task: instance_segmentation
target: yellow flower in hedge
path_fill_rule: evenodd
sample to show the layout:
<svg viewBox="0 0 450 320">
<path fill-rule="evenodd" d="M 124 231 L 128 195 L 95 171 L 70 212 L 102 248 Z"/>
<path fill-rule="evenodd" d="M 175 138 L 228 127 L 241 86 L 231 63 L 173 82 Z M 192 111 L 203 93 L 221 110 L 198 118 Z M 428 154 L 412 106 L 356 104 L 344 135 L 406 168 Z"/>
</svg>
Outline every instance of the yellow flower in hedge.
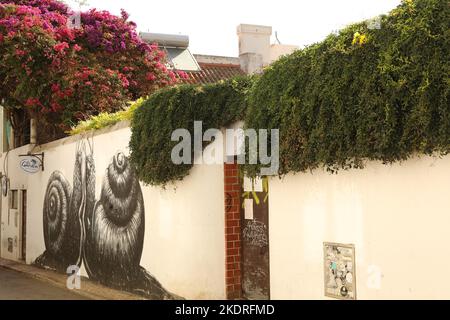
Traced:
<svg viewBox="0 0 450 320">
<path fill-rule="evenodd" d="M 352 45 L 359 44 L 357 45 L 362 45 L 366 43 L 367 43 L 367 36 L 363 34 L 361 35 L 359 32 L 355 32 L 354 35 L 352 42 Z"/>
<path fill-rule="evenodd" d="M 352 45 L 355 45 L 357 43 L 360 36 L 360 33 L 359 32 L 355 32 L 354 35 L 352 42 Z"/>
<path fill-rule="evenodd" d="M 361 35 L 359 38 L 359 44 L 362 45 L 366 43 L 367 41 L 367 36 L 365 35 Z"/>
</svg>

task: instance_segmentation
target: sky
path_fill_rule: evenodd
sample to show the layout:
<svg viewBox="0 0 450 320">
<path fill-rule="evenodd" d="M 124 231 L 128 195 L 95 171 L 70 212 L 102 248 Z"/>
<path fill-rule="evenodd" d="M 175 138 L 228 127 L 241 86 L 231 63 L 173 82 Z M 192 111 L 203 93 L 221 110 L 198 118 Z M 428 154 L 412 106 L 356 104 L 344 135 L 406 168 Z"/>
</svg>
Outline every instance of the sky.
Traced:
<svg viewBox="0 0 450 320">
<path fill-rule="evenodd" d="M 235 28 L 241 23 L 273 26 L 273 32 L 277 31 L 278 38 L 282 44 L 296 45 L 300 47 L 320 41 L 332 32 L 341 29 L 349 24 L 371 18 L 383 13 L 387 13 L 399 4 L 401 0 L 220 0 L 146 0 L 87 0 L 88 5 L 81 9 L 94 8 L 105 9 L 115 14 L 120 14 L 120 8 L 125 9 L 130 15 L 130 19 L 138 24 L 138 31 L 188 35 L 190 40 L 190 49 L 192 53 L 225 56 L 238 56 L 238 41 Z M 75 9 L 74 0 L 66 0 Z M 273 44 L 276 38 L 272 35 Z"/>
</svg>

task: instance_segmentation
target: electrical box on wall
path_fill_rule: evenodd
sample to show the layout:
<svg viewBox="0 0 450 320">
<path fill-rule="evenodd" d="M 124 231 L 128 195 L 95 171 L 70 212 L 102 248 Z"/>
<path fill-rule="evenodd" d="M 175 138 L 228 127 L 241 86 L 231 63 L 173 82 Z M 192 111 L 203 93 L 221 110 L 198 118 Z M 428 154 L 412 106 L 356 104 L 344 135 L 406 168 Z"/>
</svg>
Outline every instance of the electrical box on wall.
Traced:
<svg viewBox="0 0 450 320">
<path fill-rule="evenodd" d="M 333 298 L 349 300 L 356 300 L 356 282 L 355 249 L 354 245 L 350 244 L 324 243 L 324 282 L 325 296 Z"/>
</svg>

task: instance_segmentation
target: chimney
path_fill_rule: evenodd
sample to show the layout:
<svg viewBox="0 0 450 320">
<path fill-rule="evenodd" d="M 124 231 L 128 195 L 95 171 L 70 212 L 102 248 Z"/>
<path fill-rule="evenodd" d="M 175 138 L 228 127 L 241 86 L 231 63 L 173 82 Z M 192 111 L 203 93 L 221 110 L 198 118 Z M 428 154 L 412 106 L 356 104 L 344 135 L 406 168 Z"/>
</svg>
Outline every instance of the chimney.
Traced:
<svg viewBox="0 0 450 320">
<path fill-rule="evenodd" d="M 237 28 L 237 33 L 239 40 L 239 55 L 241 67 L 248 74 L 258 73 L 262 71 L 263 67 L 268 65 L 271 59 L 270 48 L 270 39 L 272 32 L 272 27 L 266 26 L 244 24 L 240 24 Z"/>
</svg>

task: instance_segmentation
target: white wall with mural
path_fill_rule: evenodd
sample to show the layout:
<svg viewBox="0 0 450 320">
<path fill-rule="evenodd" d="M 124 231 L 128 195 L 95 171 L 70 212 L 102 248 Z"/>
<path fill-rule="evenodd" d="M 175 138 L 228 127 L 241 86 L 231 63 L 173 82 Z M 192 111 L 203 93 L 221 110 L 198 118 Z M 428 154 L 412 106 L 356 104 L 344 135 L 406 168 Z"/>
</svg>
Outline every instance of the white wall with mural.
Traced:
<svg viewBox="0 0 450 320">
<path fill-rule="evenodd" d="M 8 154 L 7 153 L 3 153 L 0 158 L 2 164 L 1 169 L 3 176 L 6 172 L 10 175 L 15 177 L 14 179 L 10 180 L 7 186 L 9 190 L 7 196 L 1 195 L 1 210 L 0 233 L 0 251 L 1 257 L 12 260 L 20 260 L 22 252 L 21 233 L 21 214 L 22 210 L 21 206 L 23 194 L 22 191 L 27 189 L 28 179 L 27 181 L 27 176 L 19 167 L 18 155 L 26 154 L 30 149 L 26 146 L 18 148 Z M 17 159 L 16 163 L 12 165 L 8 160 L 11 160 L 10 155 L 14 155 Z M 2 191 L 4 187 L 2 182 Z"/>
<path fill-rule="evenodd" d="M 272 178 L 270 182 L 269 221 L 271 288 L 271 299 L 325 299 L 324 280 L 324 242 L 351 244 L 355 245 L 356 276 L 351 280 L 356 281 L 356 299 L 450 299 L 450 280 L 446 275 L 450 267 L 450 156 L 436 158 L 423 156 L 390 166 L 369 162 L 364 170 L 342 171 L 335 175 L 319 170 L 308 173 L 287 176 L 282 179 Z"/>
<path fill-rule="evenodd" d="M 142 293 L 153 298 L 172 298 L 178 296 L 190 299 L 223 299 L 225 295 L 225 262 L 223 165 L 195 166 L 188 177 L 174 186 L 167 186 L 166 189 L 146 186 L 138 182 L 128 162 L 128 144 L 131 132 L 126 123 L 121 123 L 112 128 L 97 132 L 94 136 L 76 136 L 56 141 L 34 149 L 33 153 L 45 152 L 45 171 L 27 175 L 18 167 L 19 155 L 28 152 L 27 146 L 2 155 L 2 160 L 7 159 L 5 166 L 10 182 L 10 189 L 27 189 L 26 262 L 63 271 L 67 265 L 79 265 L 84 275 L 108 285 Z M 20 228 L 7 220 L 11 210 L 9 197 L 2 197 L 2 210 L 1 255 L 6 258 L 17 259 L 21 258 L 20 243 L 15 246 L 13 252 L 8 252 L 8 238 L 21 239 Z"/>
<path fill-rule="evenodd" d="M 27 190 L 26 261 L 58 269 L 68 263 L 81 265 L 82 274 L 104 283 L 158 298 L 171 298 L 175 295 L 190 299 L 225 299 L 224 177 L 222 165 L 195 166 L 184 180 L 167 189 L 145 186 L 137 182 L 127 167 L 129 128 L 123 124 L 98 132 L 92 137 L 76 136 L 53 142 L 32 151 L 45 153 L 45 171 L 28 175 L 19 168 L 19 155 L 28 153 L 29 147 L 23 147 L 1 155 L 3 170 L 11 179 L 7 198 L 2 196 L 0 253 L 3 258 L 17 260 L 21 258 L 21 190 Z M 355 281 L 355 296 L 359 299 L 391 299 L 450 298 L 450 281 L 444 276 L 450 267 L 450 213 L 450 156 L 439 158 L 423 156 L 392 165 L 369 162 L 364 170 L 342 171 L 334 175 L 321 170 L 279 178 L 274 176 L 269 182 L 270 299 L 325 299 L 325 286 L 334 285 L 325 277 L 324 242 L 354 245 L 354 262 L 351 281 Z M 58 236 L 57 213 L 60 207 L 66 208 L 66 238 Z M 11 198 L 12 190 L 18 190 L 16 201 Z M 124 205 L 127 209 L 124 216 L 119 215 Z M 80 219 L 70 220 L 75 212 Z M 123 198 L 115 203 L 113 195 Z M 85 225 L 85 231 L 81 232 L 78 225 Z"/>
</svg>

